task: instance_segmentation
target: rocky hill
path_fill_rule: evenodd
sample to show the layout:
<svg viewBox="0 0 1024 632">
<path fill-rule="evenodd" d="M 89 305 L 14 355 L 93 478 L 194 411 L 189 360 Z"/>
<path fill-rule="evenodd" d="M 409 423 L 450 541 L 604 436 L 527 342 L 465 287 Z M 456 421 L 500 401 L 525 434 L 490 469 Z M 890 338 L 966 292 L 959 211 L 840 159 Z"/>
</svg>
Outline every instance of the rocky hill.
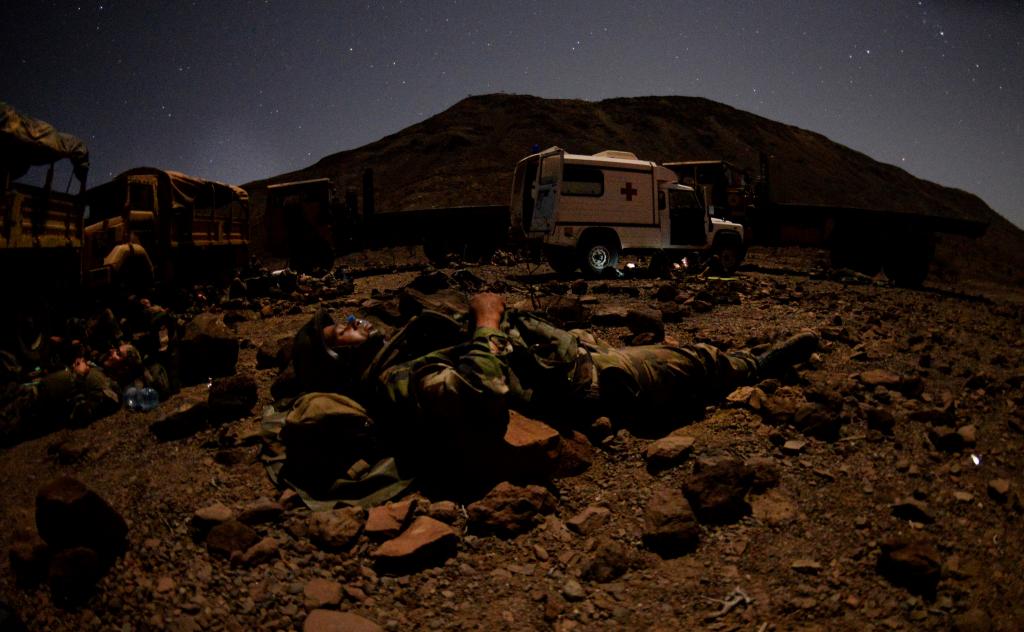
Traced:
<svg viewBox="0 0 1024 632">
<path fill-rule="evenodd" d="M 898 167 L 884 164 L 811 131 L 777 122 L 703 98 L 673 96 L 610 99 L 598 102 L 550 99 L 521 95 L 493 94 L 466 98 L 444 112 L 366 146 L 326 156 L 308 168 L 243 185 L 251 192 L 258 216 L 266 184 L 325 176 L 335 181 L 339 191 L 358 186 L 364 168 L 375 170 L 377 209 L 402 210 L 443 206 L 507 203 L 514 164 L 536 147 L 558 145 L 574 153 L 592 153 L 606 149 L 623 149 L 659 163 L 676 160 L 724 159 L 756 172 L 762 151 L 771 156 L 773 194 L 777 201 L 900 210 L 982 220 L 991 224 L 987 236 L 976 242 L 947 237 L 939 243 L 939 272 L 1021 283 L 1020 253 L 1024 251 L 1024 234 L 973 194 L 916 178 Z M 975 255 L 964 259 L 965 249 Z"/>
</svg>

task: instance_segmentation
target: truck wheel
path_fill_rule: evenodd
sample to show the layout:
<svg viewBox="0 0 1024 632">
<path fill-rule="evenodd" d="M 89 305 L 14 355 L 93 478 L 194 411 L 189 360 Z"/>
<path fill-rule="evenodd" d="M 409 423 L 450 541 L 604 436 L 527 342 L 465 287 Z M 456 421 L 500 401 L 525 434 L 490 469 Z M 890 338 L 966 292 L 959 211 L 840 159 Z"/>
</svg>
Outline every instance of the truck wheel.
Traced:
<svg viewBox="0 0 1024 632">
<path fill-rule="evenodd" d="M 616 268 L 619 257 L 618 245 L 606 236 L 596 236 L 588 239 L 581 244 L 579 253 L 581 257 L 580 266 L 585 275 L 595 277 L 600 276 L 607 268 Z"/>
<path fill-rule="evenodd" d="M 556 273 L 563 274 L 568 274 L 574 272 L 577 268 L 577 262 L 576 255 L 571 248 L 553 247 L 546 247 L 544 250 L 544 257 L 550 266 Z"/>
</svg>

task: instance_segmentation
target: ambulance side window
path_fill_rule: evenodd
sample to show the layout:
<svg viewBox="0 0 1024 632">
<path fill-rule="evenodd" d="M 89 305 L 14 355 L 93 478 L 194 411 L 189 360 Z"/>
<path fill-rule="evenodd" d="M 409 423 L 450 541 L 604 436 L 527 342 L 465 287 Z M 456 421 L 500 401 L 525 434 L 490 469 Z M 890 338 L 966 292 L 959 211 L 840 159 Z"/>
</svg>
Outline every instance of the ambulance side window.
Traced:
<svg viewBox="0 0 1024 632">
<path fill-rule="evenodd" d="M 564 167 L 562 195 L 601 197 L 604 193 L 604 175 L 601 169 L 583 165 L 566 164 Z"/>
</svg>

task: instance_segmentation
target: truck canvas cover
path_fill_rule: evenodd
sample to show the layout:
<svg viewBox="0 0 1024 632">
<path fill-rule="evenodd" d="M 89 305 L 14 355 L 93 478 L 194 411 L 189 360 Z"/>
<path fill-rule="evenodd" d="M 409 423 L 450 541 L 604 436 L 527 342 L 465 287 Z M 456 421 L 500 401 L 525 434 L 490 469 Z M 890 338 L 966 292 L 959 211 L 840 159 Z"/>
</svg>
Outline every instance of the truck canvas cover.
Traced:
<svg viewBox="0 0 1024 632">
<path fill-rule="evenodd" d="M 60 132 L 48 123 L 19 113 L 7 103 L 0 101 L 0 168 L 9 172 L 12 180 L 24 175 L 31 166 L 51 164 L 66 157 L 72 162 L 75 175 L 80 181 L 84 181 L 89 167 L 88 149 L 83 141 L 72 135 Z"/>
</svg>

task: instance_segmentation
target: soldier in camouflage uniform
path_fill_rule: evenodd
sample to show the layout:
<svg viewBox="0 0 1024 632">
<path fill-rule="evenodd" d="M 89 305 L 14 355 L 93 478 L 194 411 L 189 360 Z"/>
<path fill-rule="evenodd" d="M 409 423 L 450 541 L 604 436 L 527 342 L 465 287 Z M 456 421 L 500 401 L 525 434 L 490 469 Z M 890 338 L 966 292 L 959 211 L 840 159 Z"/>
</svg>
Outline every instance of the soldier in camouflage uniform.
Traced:
<svg viewBox="0 0 1024 632">
<path fill-rule="evenodd" d="M 337 325 L 322 311 L 302 329 L 296 337 L 293 360 L 296 375 L 305 388 L 341 392 L 367 405 L 378 433 L 422 449 L 425 437 L 444 444 L 451 456 L 473 452 L 473 447 L 502 440 L 510 408 L 557 426 L 601 413 L 642 422 L 647 416 L 680 417 L 680 403 L 687 398 L 698 400 L 727 393 L 733 388 L 807 359 L 818 343 L 815 334 L 802 333 L 758 357 L 744 351 L 727 353 L 707 344 L 679 346 L 665 344 L 616 349 L 602 343 L 585 331 L 564 331 L 532 315 L 505 309 L 501 296 L 483 292 L 469 301 L 475 328 L 469 341 L 457 342 L 464 331 L 457 322 L 427 311 L 411 320 L 389 343 L 359 320 Z"/>
</svg>

